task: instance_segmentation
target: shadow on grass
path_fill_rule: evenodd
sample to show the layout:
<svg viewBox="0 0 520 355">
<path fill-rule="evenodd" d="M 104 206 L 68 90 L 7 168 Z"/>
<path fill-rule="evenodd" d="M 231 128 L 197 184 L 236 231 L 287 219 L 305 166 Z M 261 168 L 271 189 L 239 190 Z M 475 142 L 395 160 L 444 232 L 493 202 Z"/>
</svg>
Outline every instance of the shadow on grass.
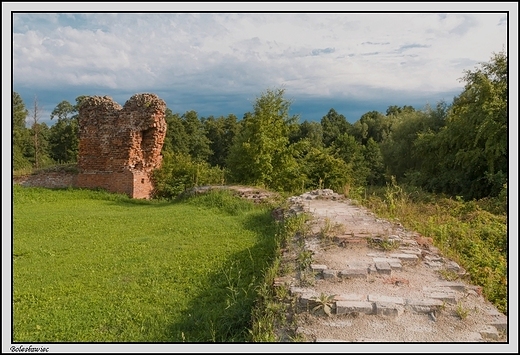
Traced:
<svg viewBox="0 0 520 355">
<path fill-rule="evenodd" d="M 169 325 L 167 331 L 167 336 L 171 342 L 213 342 L 220 343 L 247 342 L 249 338 L 249 329 L 251 329 L 251 314 L 257 295 L 257 287 L 263 280 L 264 271 L 270 264 L 274 257 L 275 247 L 274 235 L 275 231 L 275 224 L 268 211 L 260 215 L 250 216 L 244 223 L 244 227 L 257 235 L 257 243 L 252 247 L 229 256 L 220 268 L 215 272 L 209 275 L 205 289 L 195 297 L 183 313 L 183 320 Z"/>
</svg>

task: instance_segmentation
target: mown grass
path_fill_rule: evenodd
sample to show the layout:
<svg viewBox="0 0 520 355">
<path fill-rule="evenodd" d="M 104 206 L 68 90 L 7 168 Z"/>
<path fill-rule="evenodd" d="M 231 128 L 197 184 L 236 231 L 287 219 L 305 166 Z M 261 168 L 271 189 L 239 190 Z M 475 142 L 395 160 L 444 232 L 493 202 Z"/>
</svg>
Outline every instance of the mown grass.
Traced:
<svg viewBox="0 0 520 355">
<path fill-rule="evenodd" d="M 375 189 L 361 199 L 363 204 L 382 217 L 399 220 L 406 228 L 416 231 L 427 237 L 431 237 L 443 254 L 457 262 L 468 271 L 471 280 L 474 284 L 482 286 L 484 296 L 489 300 L 502 312 L 507 314 L 508 248 L 507 209 L 504 201 L 491 201 L 487 199 L 483 201 L 464 201 L 460 198 L 450 198 L 443 196 L 428 194 L 416 189 L 407 189 L 391 183 L 387 188 Z"/>
<path fill-rule="evenodd" d="M 275 226 L 267 206 L 255 206 L 247 201 L 239 200 L 226 191 L 216 191 L 177 202 L 132 200 L 124 196 L 97 191 L 79 190 L 51 190 L 36 188 L 24 188 L 14 185 L 13 193 L 13 342 L 245 342 L 250 338 L 251 313 L 265 269 L 272 261 L 275 248 Z"/>
</svg>

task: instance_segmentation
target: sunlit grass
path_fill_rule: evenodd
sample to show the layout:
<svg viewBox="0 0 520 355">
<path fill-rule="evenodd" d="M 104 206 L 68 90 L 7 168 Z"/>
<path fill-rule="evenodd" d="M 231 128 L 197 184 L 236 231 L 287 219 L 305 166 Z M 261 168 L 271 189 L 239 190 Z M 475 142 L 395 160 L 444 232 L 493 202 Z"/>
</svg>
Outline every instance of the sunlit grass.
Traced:
<svg viewBox="0 0 520 355">
<path fill-rule="evenodd" d="M 120 195 L 80 190 L 49 190 L 14 186 L 13 287 L 13 340 L 21 342 L 218 342 L 243 341 L 247 338 L 251 310 L 256 296 L 255 290 L 264 269 L 272 258 L 274 249 L 274 227 L 268 209 L 234 198 L 224 192 L 217 192 L 176 203 L 132 200 Z"/>
</svg>

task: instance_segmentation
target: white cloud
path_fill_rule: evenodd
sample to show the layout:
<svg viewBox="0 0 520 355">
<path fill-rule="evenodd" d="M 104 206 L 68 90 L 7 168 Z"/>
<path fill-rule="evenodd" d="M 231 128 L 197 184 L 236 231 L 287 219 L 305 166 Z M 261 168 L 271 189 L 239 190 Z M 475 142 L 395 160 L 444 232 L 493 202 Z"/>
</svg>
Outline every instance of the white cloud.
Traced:
<svg viewBox="0 0 520 355">
<path fill-rule="evenodd" d="M 197 94 L 237 93 L 257 94 L 267 88 L 282 85 L 295 95 L 332 96 L 369 99 L 379 90 L 407 92 L 411 94 L 453 91 L 463 87 L 459 80 L 463 69 L 470 69 L 478 62 L 489 60 L 492 52 L 500 51 L 507 42 L 507 28 L 503 24 L 504 14 L 492 13 L 290 13 L 122 13 L 50 14 L 18 14 L 14 15 L 13 58 L 14 85 L 46 89 L 69 86 L 113 89 L 127 92 L 149 90 L 190 92 Z"/>
</svg>

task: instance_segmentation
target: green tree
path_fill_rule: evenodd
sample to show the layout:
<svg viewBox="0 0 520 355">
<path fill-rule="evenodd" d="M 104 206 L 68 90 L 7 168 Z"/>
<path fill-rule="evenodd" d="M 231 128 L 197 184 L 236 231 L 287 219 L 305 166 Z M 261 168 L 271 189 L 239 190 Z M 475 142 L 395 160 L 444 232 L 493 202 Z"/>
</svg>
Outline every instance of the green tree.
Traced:
<svg viewBox="0 0 520 355">
<path fill-rule="evenodd" d="M 12 92 L 12 125 L 13 169 L 16 170 L 28 168 L 32 165 L 29 160 L 30 154 L 27 149 L 30 147 L 30 139 L 29 130 L 26 126 L 26 119 L 29 113 L 20 95 L 16 92 Z"/>
<path fill-rule="evenodd" d="M 290 125 L 297 120 L 297 116 L 289 116 L 290 102 L 284 98 L 284 88 L 274 90 L 268 90 L 255 100 L 253 113 L 246 114 L 242 122 L 242 129 L 235 138 L 229 152 L 227 163 L 233 179 L 238 182 L 267 186 L 278 190 L 291 189 L 291 185 L 298 174 L 298 167 L 289 146 L 289 137 Z"/>
<path fill-rule="evenodd" d="M 462 80 L 466 82 L 465 88 L 462 94 L 454 100 L 452 114 L 449 118 L 449 125 L 457 126 L 462 124 L 467 127 L 468 132 L 456 156 L 456 163 L 462 169 L 471 171 L 478 179 L 473 181 L 469 190 L 469 195 L 473 197 L 482 197 L 490 194 L 496 196 L 507 182 L 508 168 L 508 144 L 507 140 L 508 124 L 508 62 L 507 55 L 503 52 L 493 54 L 490 62 L 484 63 L 473 71 L 466 71 Z"/>
<path fill-rule="evenodd" d="M 406 174 L 410 174 L 417 170 L 425 157 L 414 154 L 413 147 L 419 133 L 425 132 L 429 129 L 428 124 L 428 115 L 422 111 L 403 111 L 393 116 L 395 121 L 391 128 L 391 132 L 385 140 L 381 144 L 384 160 L 390 174 L 396 177 L 397 181 L 402 181 Z"/>
<path fill-rule="evenodd" d="M 354 173 L 351 164 L 348 164 L 342 159 L 333 155 L 332 148 L 316 148 L 310 145 L 309 140 L 305 139 L 296 144 L 306 144 L 308 149 L 304 149 L 305 153 L 298 160 L 300 168 L 300 174 L 297 180 L 301 183 L 304 190 L 323 188 L 329 188 L 337 192 L 343 192 L 346 185 L 355 185 L 353 177 Z"/>
<path fill-rule="evenodd" d="M 203 120 L 206 136 L 210 142 L 209 147 L 213 154 L 209 157 L 208 162 L 213 166 L 226 167 L 226 160 L 229 153 L 229 150 L 234 138 L 240 129 L 240 124 L 236 116 L 231 114 L 226 117 L 222 116 L 218 118 L 211 116 Z"/>
<path fill-rule="evenodd" d="M 185 132 L 188 138 L 187 143 L 188 152 L 195 162 L 200 162 L 207 161 L 212 154 L 210 147 L 210 141 L 207 137 L 202 123 L 199 119 L 196 111 L 191 110 L 182 115 L 181 117 Z"/>
<path fill-rule="evenodd" d="M 362 115 L 360 119 L 353 124 L 350 133 L 360 142 L 365 145 L 371 137 L 375 142 L 379 143 L 389 136 L 393 124 L 395 120 L 393 116 L 385 116 L 377 111 L 371 111 Z"/>
<path fill-rule="evenodd" d="M 188 142 L 189 138 L 188 134 L 186 132 L 180 115 L 176 113 L 174 114 L 168 107 L 165 112 L 165 118 L 167 125 L 167 130 L 162 150 L 163 153 L 169 152 L 183 154 L 189 154 Z"/>
<path fill-rule="evenodd" d="M 386 113 L 387 116 L 398 115 L 401 113 L 406 112 L 410 113 L 416 111 L 414 110 L 416 109 L 411 106 L 404 105 L 403 107 L 400 107 L 396 105 L 392 105 L 387 108 Z"/>
<path fill-rule="evenodd" d="M 345 133 L 348 133 L 352 126 L 347 120 L 345 116 L 336 112 L 332 107 L 327 114 L 321 119 L 321 122 L 323 134 L 323 142 L 325 147 L 331 146 L 334 141 L 341 135 Z"/>
<path fill-rule="evenodd" d="M 428 189 L 453 195 L 460 195 L 467 199 L 480 198 L 490 196 L 498 196 L 507 184 L 508 168 L 508 149 L 507 144 L 508 114 L 507 110 L 508 88 L 507 54 L 501 52 L 492 54 L 491 61 L 483 64 L 471 71 L 465 71 L 462 80 L 466 82 L 463 92 L 455 98 L 450 107 L 444 106 L 438 107 L 433 122 L 439 122 L 437 131 L 431 130 L 420 133 L 414 143 L 414 155 L 422 157 L 417 180 Z"/>
<path fill-rule="evenodd" d="M 75 106 L 65 100 L 59 103 L 52 112 L 50 116 L 51 120 L 56 118 L 57 122 L 50 128 L 49 145 L 50 143 L 50 154 L 52 159 L 57 162 L 63 162 L 67 163 L 72 162 L 76 162 L 78 157 L 79 141 L 78 106 L 85 96 L 81 96 L 76 99 L 77 103 Z"/>
<path fill-rule="evenodd" d="M 354 137 L 346 133 L 339 136 L 333 143 L 332 146 L 335 156 L 341 159 L 349 166 L 352 173 L 349 180 L 352 187 L 366 186 L 367 178 L 370 172 L 365 160 L 364 151 L 365 147 L 358 142 Z"/>
<path fill-rule="evenodd" d="M 320 149 L 323 145 L 323 129 L 321 123 L 305 121 L 300 124 L 291 132 L 290 137 L 290 142 L 295 143 L 300 141 L 304 139 L 308 139 L 312 146 Z"/>
<path fill-rule="evenodd" d="M 365 146 L 364 152 L 364 156 L 366 164 L 369 170 L 366 178 L 368 185 L 383 185 L 385 181 L 384 172 L 385 174 L 385 169 L 383 157 L 379 144 L 375 142 L 372 138 L 369 138 Z"/>
</svg>

